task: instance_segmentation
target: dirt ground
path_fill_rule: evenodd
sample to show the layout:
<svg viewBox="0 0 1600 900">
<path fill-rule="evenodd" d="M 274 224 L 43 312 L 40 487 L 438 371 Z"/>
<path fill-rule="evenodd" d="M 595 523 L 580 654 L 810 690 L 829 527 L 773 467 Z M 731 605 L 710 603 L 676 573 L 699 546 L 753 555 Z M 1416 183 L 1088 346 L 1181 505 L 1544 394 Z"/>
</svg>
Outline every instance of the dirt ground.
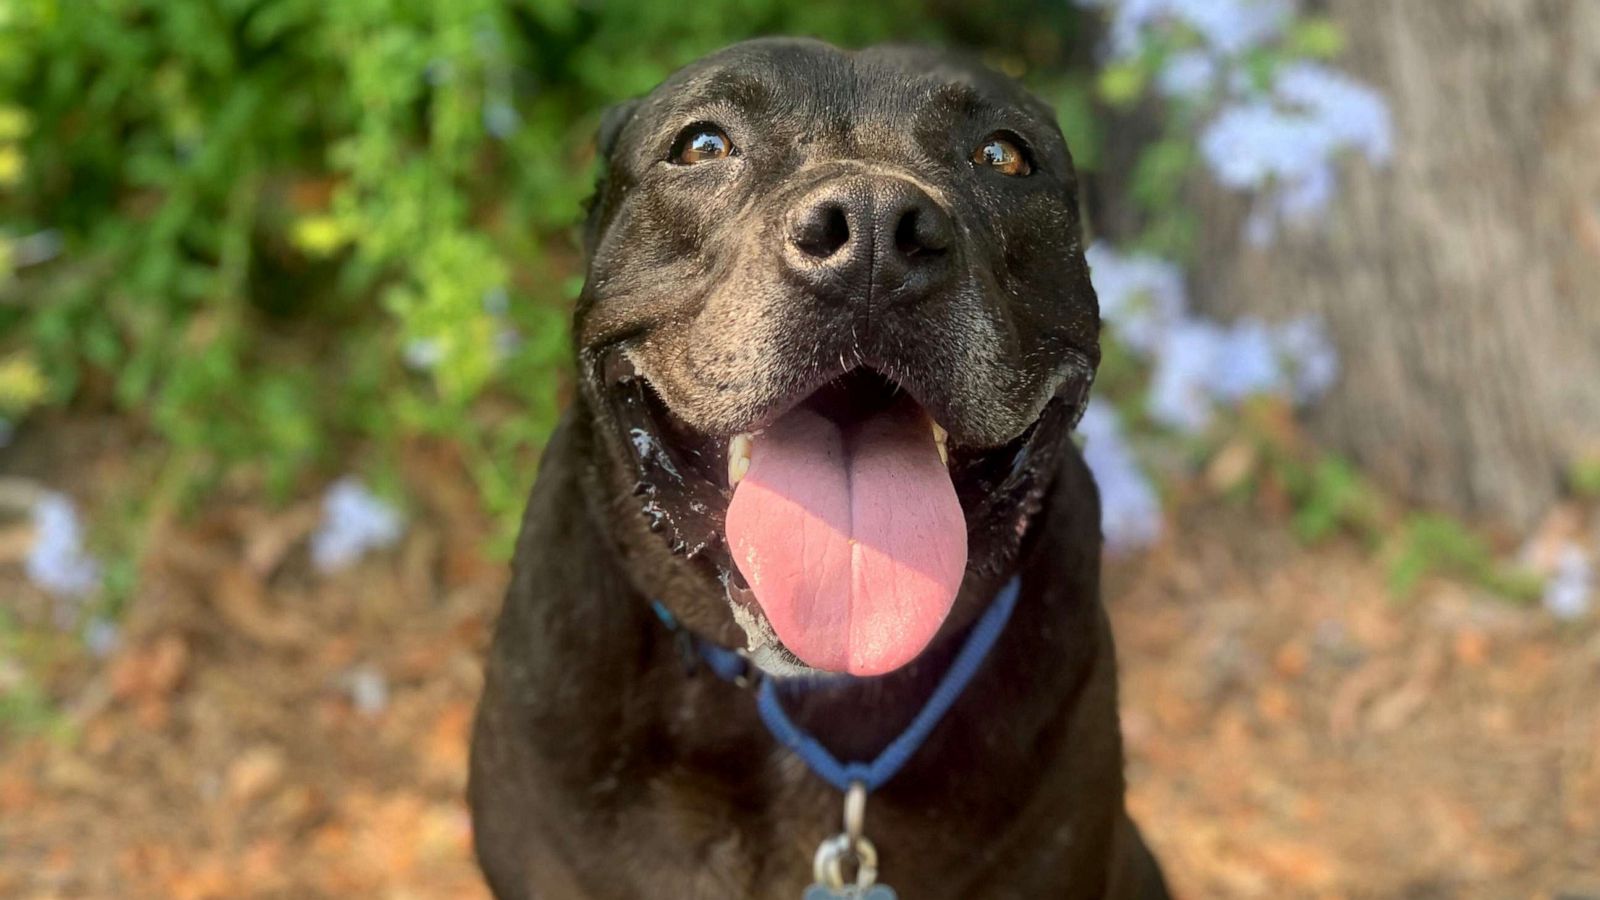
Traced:
<svg viewBox="0 0 1600 900">
<path fill-rule="evenodd" d="M 481 897 L 462 800 L 469 718 L 480 684 L 479 658 L 506 579 L 506 566 L 483 555 L 486 531 L 470 483 L 447 453 L 417 450 L 405 462 L 416 503 L 402 544 L 335 576 L 317 576 L 307 563 L 306 540 L 320 514 L 315 499 L 277 511 L 219 499 L 191 518 L 163 517 L 151 527 L 140 587 L 124 612 L 119 649 L 95 660 L 74 637 L 47 638 L 48 602 L 23 584 L 17 554 L 0 549 L 0 598 L 32 632 L 30 667 L 44 674 L 63 713 L 60 727 L 32 737 L 0 736 L 0 897 Z M 1600 622 L 1561 627 L 1540 610 L 1517 608 L 1449 581 L 1430 583 L 1404 603 L 1386 593 L 1383 569 L 1352 542 L 1302 547 L 1268 515 L 1203 499 L 1183 503 L 1167 543 L 1151 554 L 1111 563 L 1105 588 L 1119 638 L 1131 805 L 1181 898 L 1600 898 Z M 83 465 L 83 485 L 63 484 L 95 510 L 98 484 L 129 476 L 114 460 Z"/>
</svg>

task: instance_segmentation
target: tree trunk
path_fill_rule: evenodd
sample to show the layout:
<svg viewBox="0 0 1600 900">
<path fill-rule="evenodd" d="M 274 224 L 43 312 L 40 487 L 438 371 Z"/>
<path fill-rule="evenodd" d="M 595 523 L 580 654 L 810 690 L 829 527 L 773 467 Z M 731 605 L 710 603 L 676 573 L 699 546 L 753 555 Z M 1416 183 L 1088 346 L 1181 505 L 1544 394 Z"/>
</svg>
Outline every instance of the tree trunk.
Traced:
<svg viewBox="0 0 1600 900">
<path fill-rule="evenodd" d="M 1395 156 L 1387 169 L 1347 164 L 1326 228 L 1283 232 L 1270 248 L 1251 248 L 1240 239 L 1243 201 L 1205 188 L 1206 229 L 1196 287 L 1199 306 L 1224 318 L 1247 312 L 1276 318 L 1307 311 L 1323 315 L 1342 354 L 1341 385 L 1312 413 L 1312 427 L 1328 446 L 1351 456 L 1382 482 L 1414 500 L 1527 526 L 1558 496 L 1567 467 L 1600 443 L 1600 1 L 1576 0 L 1332 0 L 1326 5 L 1348 36 L 1346 67 L 1387 95 L 1395 127 Z"/>
</svg>

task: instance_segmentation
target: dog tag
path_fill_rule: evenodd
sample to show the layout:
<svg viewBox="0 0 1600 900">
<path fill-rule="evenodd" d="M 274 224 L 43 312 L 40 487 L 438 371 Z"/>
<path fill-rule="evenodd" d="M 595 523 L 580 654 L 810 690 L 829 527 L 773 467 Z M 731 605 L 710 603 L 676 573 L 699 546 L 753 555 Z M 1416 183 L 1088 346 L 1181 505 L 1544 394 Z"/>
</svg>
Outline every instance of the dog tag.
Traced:
<svg viewBox="0 0 1600 900">
<path fill-rule="evenodd" d="M 860 835 L 853 838 L 846 832 L 824 841 L 819 847 L 814 860 L 814 883 L 805 891 L 802 900 L 897 900 L 897 893 L 886 885 L 877 883 L 877 852 L 871 841 Z M 854 863 L 856 871 L 853 883 L 843 874 L 846 860 Z"/>
<path fill-rule="evenodd" d="M 851 784 L 846 793 L 844 813 L 844 832 L 826 839 L 819 845 L 813 860 L 814 883 L 803 894 L 802 900 L 897 900 L 897 893 L 891 888 L 878 882 L 878 856 L 874 844 L 862 833 L 866 798 L 866 786 L 858 781 Z M 853 880 L 846 875 L 847 864 L 855 868 Z"/>
<path fill-rule="evenodd" d="M 812 884 L 804 894 L 802 900 L 897 900 L 897 894 L 886 885 L 876 884 L 864 889 L 854 886 L 848 886 L 838 889 L 832 889 L 820 884 Z"/>
</svg>

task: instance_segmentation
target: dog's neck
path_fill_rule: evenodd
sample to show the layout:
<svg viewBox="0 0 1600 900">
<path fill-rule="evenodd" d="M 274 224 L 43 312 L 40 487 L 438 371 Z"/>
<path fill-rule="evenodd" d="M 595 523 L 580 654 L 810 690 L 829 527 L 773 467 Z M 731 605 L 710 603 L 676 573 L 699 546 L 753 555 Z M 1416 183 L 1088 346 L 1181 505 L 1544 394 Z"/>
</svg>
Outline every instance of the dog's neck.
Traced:
<svg viewBox="0 0 1600 900">
<path fill-rule="evenodd" d="M 1098 566 L 1068 555 L 1098 552 L 1098 510 L 1087 474 L 1076 460 L 1057 481 L 1024 540 L 1014 569 L 1022 576 L 1022 599 L 975 681 L 990 705 L 958 702 L 948 718 L 964 721 L 961 731 L 988 736 L 1003 730 L 1006 739 L 988 742 L 1002 749 L 1031 747 L 1093 665 L 1099 645 Z M 794 722 L 842 760 L 870 761 L 910 724 L 951 664 L 972 623 L 1011 573 L 1000 573 L 958 600 L 966 619 L 944 633 L 912 663 L 888 675 L 869 679 L 839 679 L 784 698 Z M 628 634 L 597 644 L 619 655 L 616 678 L 639 662 L 654 670 L 639 677 L 687 679 L 673 718 L 726 724 L 730 702 L 744 706 L 752 741 L 771 741 L 753 715 L 754 697 L 736 697 L 708 671 L 686 676 L 679 644 L 650 609 L 650 597 L 635 578 L 625 578 L 633 589 L 611 595 L 610 603 L 623 604 L 604 616 L 609 627 Z M 591 526 L 606 531 L 606 515 L 626 506 L 601 472 L 586 477 Z M 663 559 L 622 554 L 617 540 L 603 542 L 613 553 L 608 567 L 620 575 L 636 567 L 660 573 Z M 739 632 L 725 628 L 706 636 L 727 647 Z M 914 778 L 919 767 L 914 760 L 903 777 Z M 1004 708 L 992 708 L 996 696 L 1007 701 Z M 587 432 L 577 436 L 581 444 L 593 439 Z M 937 754 L 932 746 L 918 756 Z"/>
<path fill-rule="evenodd" d="M 757 713 L 755 696 L 706 672 L 686 674 L 676 642 L 627 573 L 630 562 L 606 536 L 606 528 L 634 510 L 589 503 L 595 447 L 570 415 L 548 449 L 518 542 L 517 565 L 496 632 L 474 754 L 479 805 L 511 820 L 560 822 L 582 840 L 627 841 L 677 855 L 685 844 L 724 847 L 731 819 L 739 818 L 739 859 L 760 869 L 797 846 L 807 853 L 839 821 L 841 794 L 775 741 Z M 1073 454 L 1033 525 L 1029 551 L 1019 566 L 1022 588 L 1012 617 L 966 690 L 898 773 L 872 795 L 869 830 L 882 847 L 931 859 L 923 880 L 957 877 L 975 848 L 1013 847 L 1046 833 L 1071 838 L 1038 863 L 1072 875 L 1085 896 L 1097 896 L 1122 807 L 1122 759 L 1116 724 L 1114 657 L 1105 615 L 1098 601 L 1098 507 L 1087 470 Z M 845 684 L 785 700 L 791 718 L 845 762 L 872 760 L 906 727 L 946 669 L 962 633 L 937 640 L 921 659 L 886 678 Z M 516 799 L 491 798 L 503 789 Z"/>
</svg>

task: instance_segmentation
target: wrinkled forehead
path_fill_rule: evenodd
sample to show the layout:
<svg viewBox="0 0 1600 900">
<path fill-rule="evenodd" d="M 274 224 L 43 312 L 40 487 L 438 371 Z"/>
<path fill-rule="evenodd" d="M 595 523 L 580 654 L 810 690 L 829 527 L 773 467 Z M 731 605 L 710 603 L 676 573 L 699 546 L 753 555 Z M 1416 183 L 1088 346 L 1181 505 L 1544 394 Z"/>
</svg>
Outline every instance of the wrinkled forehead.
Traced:
<svg viewBox="0 0 1600 900">
<path fill-rule="evenodd" d="M 879 127 L 904 128 L 922 125 L 944 125 L 964 120 L 1029 131 L 1033 139 L 1044 143 L 1057 135 L 1051 110 L 1010 79 L 975 64 L 924 48 L 887 46 L 851 52 L 806 40 L 770 39 L 737 44 L 709 56 L 674 74 L 650 95 L 650 112 L 659 120 L 685 122 L 731 114 L 766 120 L 804 122 L 815 134 L 870 131 Z"/>
</svg>

